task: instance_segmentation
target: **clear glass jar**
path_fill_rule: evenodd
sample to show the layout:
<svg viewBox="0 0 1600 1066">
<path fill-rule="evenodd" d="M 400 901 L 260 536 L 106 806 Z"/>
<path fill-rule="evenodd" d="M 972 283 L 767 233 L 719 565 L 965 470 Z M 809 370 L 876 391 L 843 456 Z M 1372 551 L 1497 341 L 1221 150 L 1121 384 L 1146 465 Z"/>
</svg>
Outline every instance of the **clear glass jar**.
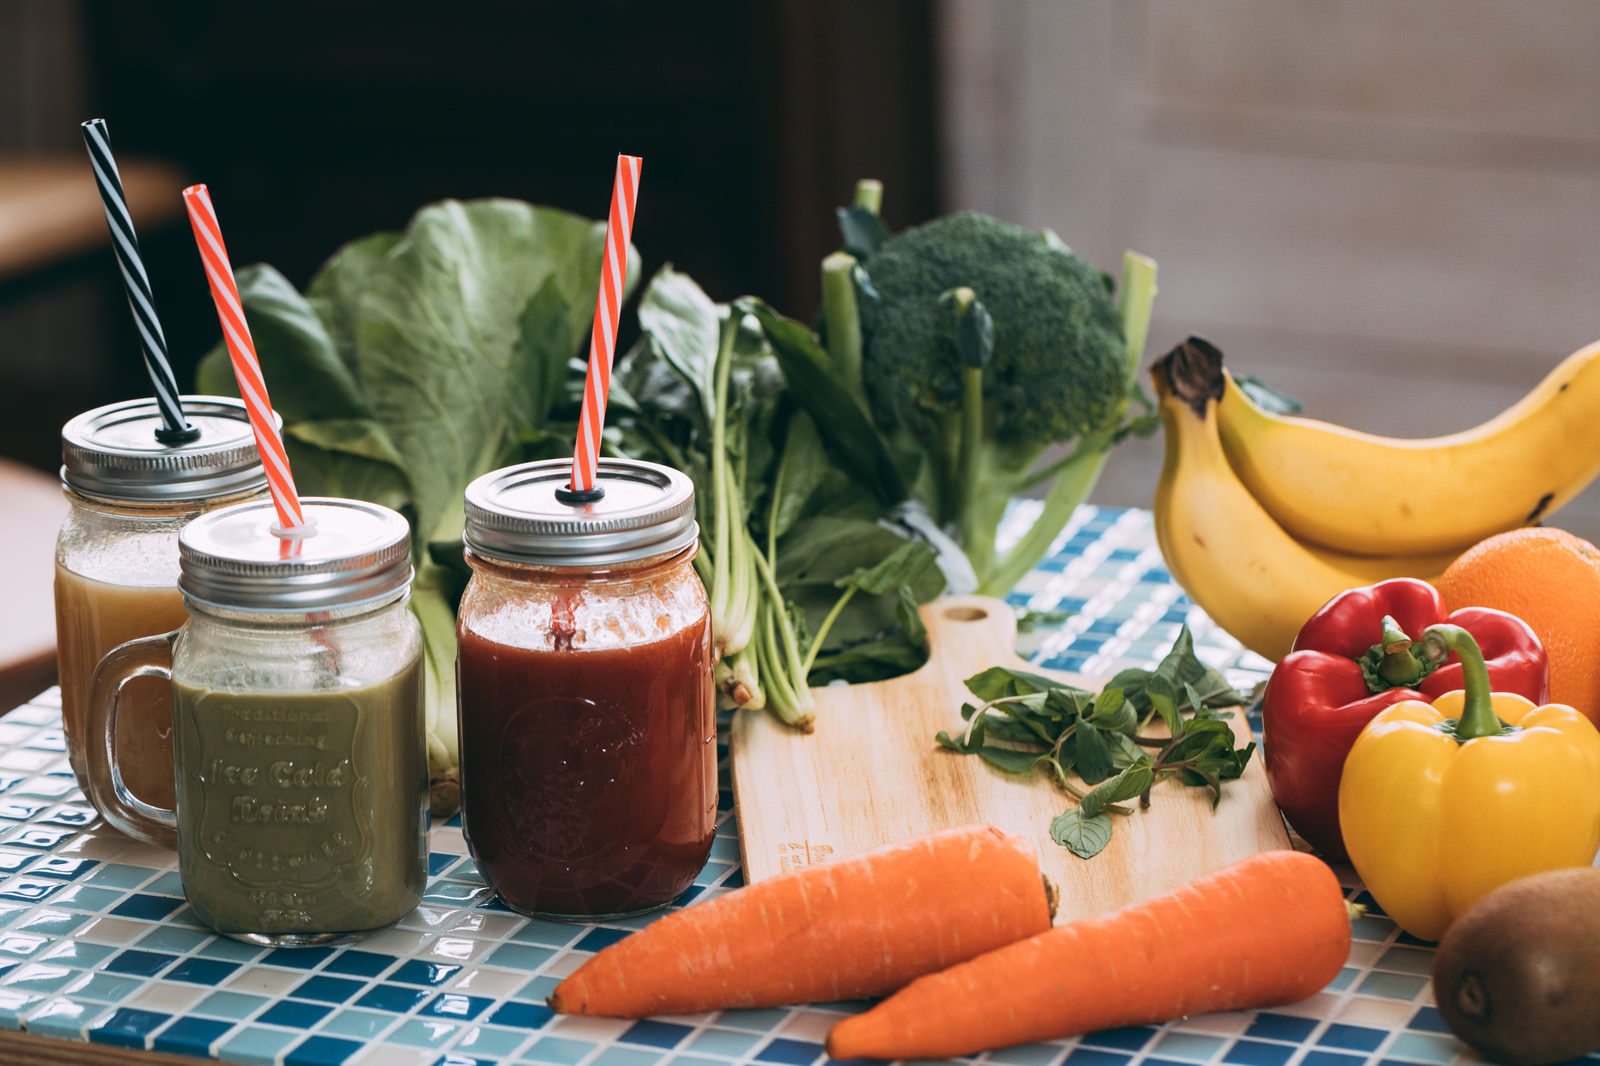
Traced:
<svg viewBox="0 0 1600 1066">
<path fill-rule="evenodd" d="M 71 420 L 63 429 L 63 487 L 70 506 L 57 538 L 54 591 L 62 724 L 69 760 L 81 787 L 88 787 L 83 753 L 90 677 L 101 657 L 123 642 L 176 629 L 186 617 L 178 587 L 178 533 L 189 521 L 210 510 L 265 496 L 266 482 L 243 402 L 223 397 L 185 396 L 181 401 L 197 437 L 181 443 L 164 443 L 155 436 L 164 424 L 154 399 L 98 407 Z M 125 692 L 125 723 L 119 741 L 131 791 L 149 803 L 171 807 L 174 795 L 170 706 L 162 686 L 139 679 Z"/>
<path fill-rule="evenodd" d="M 691 564 L 698 545 L 691 484 L 682 474 L 651 464 L 603 459 L 596 482 L 608 491 L 602 499 L 569 505 L 559 497 L 571 465 L 565 460 L 509 467 L 476 480 L 467 490 L 467 558 L 474 571 L 458 611 L 458 695 L 463 829 L 478 869 L 508 907 L 549 919 L 615 917 L 663 907 L 689 887 L 709 856 L 716 815 L 716 736 L 709 610 L 706 593 Z"/>
<path fill-rule="evenodd" d="M 379 505 L 306 497 L 301 505 L 315 532 L 299 541 L 274 535 L 275 508 L 265 500 L 196 518 L 181 534 L 182 586 L 189 619 L 178 632 L 125 644 L 106 657 L 96 672 L 90 699 L 89 795 L 109 823 L 141 840 L 176 845 L 184 892 L 198 919 L 221 933 L 258 943 L 288 946 L 339 942 L 388 926 L 415 908 L 425 885 L 427 788 L 420 627 L 406 605 L 410 586 L 409 529 L 403 517 Z M 168 678 L 175 736 L 176 804 L 166 809 L 142 802 L 128 790 L 115 742 L 124 718 L 117 691 L 140 672 Z"/>
</svg>

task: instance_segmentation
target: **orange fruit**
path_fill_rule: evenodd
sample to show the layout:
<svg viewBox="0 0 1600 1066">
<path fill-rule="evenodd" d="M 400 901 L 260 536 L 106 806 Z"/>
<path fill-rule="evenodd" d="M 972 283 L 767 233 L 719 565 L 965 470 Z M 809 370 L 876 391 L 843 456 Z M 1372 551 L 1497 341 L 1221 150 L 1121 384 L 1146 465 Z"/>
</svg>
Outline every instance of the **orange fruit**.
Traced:
<svg viewBox="0 0 1600 1066">
<path fill-rule="evenodd" d="M 1446 569 L 1436 585 L 1448 610 L 1469 606 L 1493 607 L 1521 617 L 1538 636 L 1548 655 L 1551 701 L 1571 705 L 1600 725 L 1600 547 L 1563 529 L 1528 526 L 1492 536 L 1471 547 Z"/>
</svg>

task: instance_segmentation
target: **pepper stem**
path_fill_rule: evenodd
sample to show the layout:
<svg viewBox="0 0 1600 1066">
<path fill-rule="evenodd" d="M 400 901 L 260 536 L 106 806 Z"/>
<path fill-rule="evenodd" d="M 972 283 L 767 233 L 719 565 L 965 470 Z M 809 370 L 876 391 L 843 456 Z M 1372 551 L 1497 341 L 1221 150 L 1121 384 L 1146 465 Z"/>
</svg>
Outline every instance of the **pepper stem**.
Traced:
<svg viewBox="0 0 1600 1066">
<path fill-rule="evenodd" d="M 1393 616 L 1385 615 L 1382 619 L 1382 630 L 1379 643 L 1371 647 L 1362 657 L 1360 663 L 1370 692 L 1376 693 L 1395 688 L 1415 688 L 1431 673 L 1435 665 L 1407 635 Z"/>
<path fill-rule="evenodd" d="M 1448 624 L 1438 624 L 1428 628 L 1423 635 L 1429 657 L 1442 661 L 1451 652 L 1456 654 L 1462 665 L 1464 694 L 1464 707 L 1453 733 L 1461 741 L 1503 733 L 1505 725 L 1494 712 L 1490 678 L 1481 648 L 1469 632 L 1460 626 Z"/>
</svg>

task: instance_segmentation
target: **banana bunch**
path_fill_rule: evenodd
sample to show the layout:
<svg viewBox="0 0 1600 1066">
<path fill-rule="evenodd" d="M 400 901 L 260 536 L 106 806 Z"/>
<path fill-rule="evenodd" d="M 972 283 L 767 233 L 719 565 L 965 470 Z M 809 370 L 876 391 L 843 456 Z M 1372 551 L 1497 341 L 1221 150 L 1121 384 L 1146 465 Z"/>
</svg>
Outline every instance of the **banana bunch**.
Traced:
<svg viewBox="0 0 1600 1066">
<path fill-rule="evenodd" d="M 1252 651 L 1273 660 L 1285 655 L 1302 624 L 1328 600 L 1347 588 L 1399 576 L 1434 579 L 1462 552 L 1487 536 L 1541 520 L 1581 492 L 1600 472 L 1600 341 L 1575 352 L 1514 406 L 1472 430 L 1430 439 L 1386 438 L 1304 418 L 1275 415 L 1255 405 L 1224 370 L 1220 351 L 1203 340 L 1191 337 L 1151 368 L 1165 432 L 1166 452 L 1154 504 L 1156 536 L 1167 565 L 1182 588 L 1214 621 Z"/>
</svg>

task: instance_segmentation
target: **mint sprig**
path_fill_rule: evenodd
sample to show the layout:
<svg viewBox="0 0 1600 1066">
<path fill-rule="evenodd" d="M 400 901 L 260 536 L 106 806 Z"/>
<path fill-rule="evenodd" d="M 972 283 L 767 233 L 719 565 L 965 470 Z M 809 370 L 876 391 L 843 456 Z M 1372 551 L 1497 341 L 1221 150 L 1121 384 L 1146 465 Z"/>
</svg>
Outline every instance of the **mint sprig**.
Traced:
<svg viewBox="0 0 1600 1066">
<path fill-rule="evenodd" d="M 968 727 L 955 736 L 940 730 L 936 738 L 941 745 L 959 753 L 976 755 L 1005 772 L 1020 774 L 1043 770 L 1077 802 L 1051 821 L 1051 838 L 1083 859 L 1091 858 L 1109 844 L 1114 826 L 1109 814 L 1133 814 L 1127 803 L 1137 799 L 1141 809 L 1149 806 L 1152 787 L 1159 781 L 1175 778 L 1187 785 L 1211 789 L 1213 806 L 1221 801 L 1223 782 L 1240 778 L 1256 747 L 1253 741 L 1237 748 L 1227 709 L 1245 700 L 1216 670 L 1197 658 L 1189 629 L 1183 627 L 1166 657 L 1155 670 L 1131 669 L 1120 672 L 1097 694 L 1027 671 L 994 666 L 966 679 L 967 688 L 982 702 L 964 704 L 960 712 Z M 1165 727 L 1165 736 L 1150 733 L 1158 718 Z"/>
</svg>

